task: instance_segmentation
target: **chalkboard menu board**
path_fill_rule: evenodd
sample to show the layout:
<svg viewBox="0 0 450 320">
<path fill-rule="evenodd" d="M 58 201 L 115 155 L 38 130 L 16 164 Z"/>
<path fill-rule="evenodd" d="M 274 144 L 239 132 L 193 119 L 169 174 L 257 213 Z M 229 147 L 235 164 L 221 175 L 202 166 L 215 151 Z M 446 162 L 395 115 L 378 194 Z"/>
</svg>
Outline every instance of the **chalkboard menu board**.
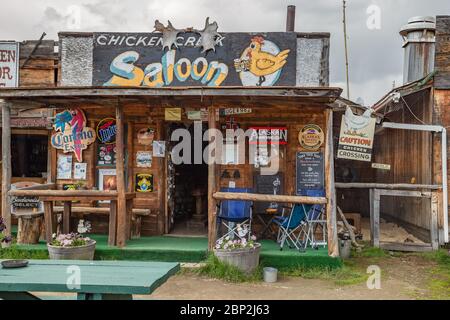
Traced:
<svg viewBox="0 0 450 320">
<path fill-rule="evenodd" d="M 305 190 L 315 190 L 324 188 L 324 161 L 322 152 L 297 152 L 296 161 L 296 195 L 302 195 Z"/>
<path fill-rule="evenodd" d="M 284 192 L 284 182 L 283 175 L 280 173 L 273 175 L 261 175 L 259 174 L 254 176 L 255 187 L 256 193 L 261 194 L 271 194 L 282 195 Z M 263 202 L 254 202 L 254 209 L 256 213 L 265 213 L 266 209 L 271 208 L 277 208 L 281 213 L 281 205 L 277 203 Z"/>
</svg>

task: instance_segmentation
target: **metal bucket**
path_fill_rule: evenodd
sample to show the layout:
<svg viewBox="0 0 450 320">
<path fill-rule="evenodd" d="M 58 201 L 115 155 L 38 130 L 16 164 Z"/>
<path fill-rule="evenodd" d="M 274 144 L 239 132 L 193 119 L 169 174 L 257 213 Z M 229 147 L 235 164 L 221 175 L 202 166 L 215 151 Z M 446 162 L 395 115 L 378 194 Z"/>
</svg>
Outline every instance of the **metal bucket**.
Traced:
<svg viewBox="0 0 450 320">
<path fill-rule="evenodd" d="M 279 271 L 275 268 L 270 267 L 267 267 L 263 268 L 264 281 L 268 283 L 273 283 L 277 281 L 277 271 Z"/>
<path fill-rule="evenodd" d="M 351 240 L 347 240 L 339 239 L 339 254 L 342 259 L 346 259 L 350 258 L 351 254 Z"/>
<path fill-rule="evenodd" d="M 54 246 L 47 244 L 50 259 L 57 260 L 93 260 L 95 251 L 96 241 L 92 240 L 92 242 L 86 245 L 77 247 L 66 247 Z"/>
</svg>

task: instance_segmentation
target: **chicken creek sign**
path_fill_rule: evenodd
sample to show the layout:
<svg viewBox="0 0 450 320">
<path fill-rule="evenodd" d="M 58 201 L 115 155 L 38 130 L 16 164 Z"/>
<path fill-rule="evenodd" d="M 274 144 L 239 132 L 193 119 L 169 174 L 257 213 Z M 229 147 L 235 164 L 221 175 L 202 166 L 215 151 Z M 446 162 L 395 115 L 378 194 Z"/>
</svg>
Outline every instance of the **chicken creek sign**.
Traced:
<svg viewBox="0 0 450 320">
<path fill-rule="evenodd" d="M 338 149 L 337 152 L 337 158 L 340 158 L 353 160 L 366 161 L 370 162 L 371 158 L 376 119 L 371 117 L 372 109 L 367 109 L 362 116 L 354 115 L 351 109 L 347 108 L 345 113 L 342 118 Z"/>
<path fill-rule="evenodd" d="M 219 37 L 215 38 L 215 46 L 203 51 L 201 47 L 201 35 L 194 32 L 180 32 L 170 47 L 164 45 L 162 33 L 94 33 L 93 68 L 93 86 L 135 86 L 152 87 L 187 86 L 291 86 L 296 84 L 296 61 L 297 39 L 295 33 L 221 33 Z"/>
</svg>

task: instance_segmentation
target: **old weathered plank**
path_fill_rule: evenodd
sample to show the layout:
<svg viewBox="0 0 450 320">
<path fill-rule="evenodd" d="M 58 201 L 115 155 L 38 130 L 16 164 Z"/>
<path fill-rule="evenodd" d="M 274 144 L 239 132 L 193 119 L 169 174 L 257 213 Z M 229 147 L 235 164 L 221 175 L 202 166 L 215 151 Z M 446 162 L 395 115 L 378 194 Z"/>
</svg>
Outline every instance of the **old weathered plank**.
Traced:
<svg viewBox="0 0 450 320">
<path fill-rule="evenodd" d="M 44 219 L 45 229 L 46 241 L 47 243 L 51 243 L 52 239 L 53 229 L 53 205 L 52 201 L 44 201 Z"/>
<path fill-rule="evenodd" d="M 431 203 L 431 210 L 430 233 L 431 243 L 433 250 L 437 250 L 439 247 L 438 225 L 438 194 L 434 192 L 433 194 L 432 192 Z"/>
<path fill-rule="evenodd" d="M 276 195 L 264 194 L 244 193 L 222 192 L 215 192 L 212 197 L 217 200 L 238 200 L 253 201 L 266 202 L 289 203 L 312 204 L 327 204 L 327 199 L 323 197 L 292 196 L 288 195 Z"/>
<path fill-rule="evenodd" d="M 71 213 L 72 201 L 66 201 L 64 202 L 63 219 L 63 233 L 66 234 L 70 233 L 71 229 L 70 228 L 70 217 Z"/>
<path fill-rule="evenodd" d="M 327 199 L 326 207 L 328 242 L 328 254 L 333 257 L 339 256 L 339 250 L 337 230 L 336 201 L 336 195 L 334 171 L 334 163 L 333 120 L 333 113 L 332 109 L 327 109 L 325 112 L 325 116 L 327 125 L 326 130 L 325 159 L 325 181 L 326 201 Z"/>
<path fill-rule="evenodd" d="M 385 183 L 348 183 L 336 182 L 336 188 L 345 189 L 368 189 L 372 188 L 383 189 L 394 189 L 399 190 L 403 189 L 410 190 L 424 189 L 433 190 L 437 190 L 442 189 L 442 185 L 436 185 L 414 184 L 401 184 L 395 183 L 391 184 Z"/>
<path fill-rule="evenodd" d="M 112 246 L 116 245 L 117 235 L 117 202 L 116 200 L 112 200 L 110 201 L 109 214 L 109 220 L 108 241 L 108 245 Z"/>
<path fill-rule="evenodd" d="M 372 231 L 372 244 L 375 248 L 380 246 L 380 197 L 379 190 L 375 189 L 373 193 L 373 202 L 372 207 L 373 205 L 372 226 L 373 230 Z"/>
<path fill-rule="evenodd" d="M 211 159 L 207 159 L 209 160 L 208 167 L 208 248 L 211 252 L 213 250 L 216 240 L 217 235 L 216 232 L 216 217 L 217 213 L 216 202 L 216 193 L 215 195 L 216 187 L 216 173 L 215 162 Z M 209 137 L 209 141 L 210 143 L 215 139 L 218 137 L 214 137 L 214 130 L 217 126 L 216 119 L 216 113 L 215 108 L 210 108 L 208 111 L 208 123 L 210 132 Z"/>
<path fill-rule="evenodd" d="M 388 242 L 382 241 L 378 244 L 381 249 L 393 251 L 414 252 L 428 252 L 433 250 L 432 246 L 428 244 L 412 244 L 406 243 Z"/>
<path fill-rule="evenodd" d="M 95 197 L 112 199 L 118 196 L 118 191 L 111 191 L 89 190 L 34 190 L 18 189 L 16 190 L 11 190 L 7 193 L 11 196 L 21 196 L 34 197 L 32 196 L 41 197 L 78 197 L 97 198 Z"/>
<path fill-rule="evenodd" d="M 117 128 L 116 135 L 116 164 L 117 186 L 117 233 L 116 240 L 119 247 L 125 246 L 127 237 L 127 211 L 125 194 L 126 190 L 124 172 L 124 128 L 123 109 L 119 105 L 119 101 L 116 107 L 116 124 Z"/>
<path fill-rule="evenodd" d="M 5 102 L 2 102 L 2 170 L 2 198 L 1 211 L 3 220 L 7 230 L 2 231 L 7 235 L 11 235 L 11 221 L 10 200 L 8 194 L 11 187 L 11 176 L 12 172 L 11 165 L 11 138 L 10 115 L 11 110 L 9 104 Z"/>
</svg>

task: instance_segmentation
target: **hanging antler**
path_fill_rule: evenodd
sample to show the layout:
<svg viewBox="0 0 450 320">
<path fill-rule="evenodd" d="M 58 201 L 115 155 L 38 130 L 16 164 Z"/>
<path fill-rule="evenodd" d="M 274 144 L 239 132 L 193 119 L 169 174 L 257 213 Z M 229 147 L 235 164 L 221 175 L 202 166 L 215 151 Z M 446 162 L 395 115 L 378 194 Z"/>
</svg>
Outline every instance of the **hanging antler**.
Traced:
<svg viewBox="0 0 450 320">
<path fill-rule="evenodd" d="M 199 47 L 203 48 L 202 49 L 202 53 L 212 49 L 214 52 L 215 50 L 215 46 L 217 43 L 217 38 L 221 38 L 222 36 L 217 32 L 218 26 L 217 22 L 209 23 L 209 17 L 207 17 L 205 22 L 205 26 L 203 30 L 199 30 L 193 29 L 192 31 L 196 33 L 200 34 L 201 38 L 200 39 L 200 43 Z"/>
<path fill-rule="evenodd" d="M 155 20 L 155 26 L 154 24 L 155 31 L 161 32 L 163 35 L 162 39 L 163 37 L 162 50 L 164 50 L 167 46 L 168 50 L 171 50 L 173 45 L 176 48 L 178 48 L 177 42 L 176 42 L 178 34 L 185 31 L 184 29 L 177 29 L 172 25 L 170 21 L 168 21 L 168 24 L 166 28 L 159 20 Z"/>
</svg>

